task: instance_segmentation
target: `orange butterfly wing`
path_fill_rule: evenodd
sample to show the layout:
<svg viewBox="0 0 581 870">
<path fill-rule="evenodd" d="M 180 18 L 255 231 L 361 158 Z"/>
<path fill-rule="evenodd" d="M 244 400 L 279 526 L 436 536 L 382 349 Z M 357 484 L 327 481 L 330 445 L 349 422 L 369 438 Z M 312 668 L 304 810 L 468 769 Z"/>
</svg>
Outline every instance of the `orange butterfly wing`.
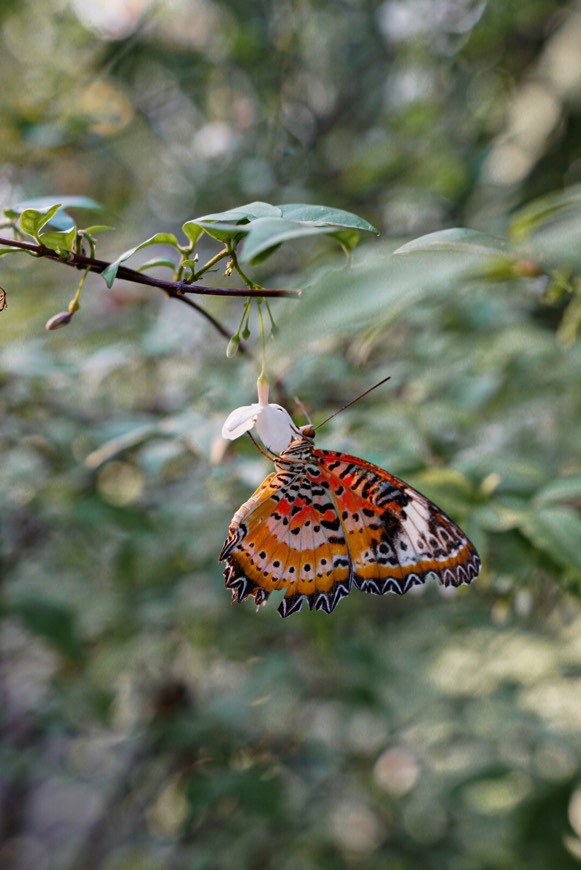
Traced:
<svg viewBox="0 0 581 870">
<path fill-rule="evenodd" d="M 233 517 L 219 560 L 226 561 L 225 579 L 237 602 L 253 595 L 257 605 L 263 604 L 272 590 L 285 589 L 285 595 L 279 607 L 282 617 L 300 610 L 305 598 L 310 608 L 330 612 L 354 585 L 362 591 L 381 594 L 391 591 L 402 594 L 433 572 L 442 584 L 455 586 L 473 581 L 479 572 L 480 561 L 475 549 L 457 525 L 425 497 L 400 480 L 365 460 L 332 451 L 314 449 L 309 442 L 297 441 L 292 443 L 282 455 L 276 471 L 270 475 Z M 294 454 L 308 459 L 294 460 Z"/>
<path fill-rule="evenodd" d="M 352 579 L 356 587 L 363 591 L 381 594 L 390 591 L 402 594 L 414 585 L 424 582 L 428 574 L 433 573 L 444 586 L 457 586 L 475 579 L 480 569 L 480 560 L 474 547 L 462 531 L 449 517 L 427 498 L 409 485 L 380 468 L 361 459 L 332 451 L 314 450 L 325 470 L 334 483 L 333 493 L 341 513 L 352 559 Z"/>
</svg>

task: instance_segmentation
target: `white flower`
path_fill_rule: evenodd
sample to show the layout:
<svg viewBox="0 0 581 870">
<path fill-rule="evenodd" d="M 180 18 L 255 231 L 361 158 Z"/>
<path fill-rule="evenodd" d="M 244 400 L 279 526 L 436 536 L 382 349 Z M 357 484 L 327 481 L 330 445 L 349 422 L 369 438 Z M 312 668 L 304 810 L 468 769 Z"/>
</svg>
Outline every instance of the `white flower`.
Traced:
<svg viewBox="0 0 581 870">
<path fill-rule="evenodd" d="M 259 403 L 240 407 L 231 412 L 224 424 L 222 430 L 222 437 L 229 440 L 234 440 L 254 427 L 264 445 L 275 454 L 280 454 L 296 436 L 298 430 L 287 411 L 280 405 L 268 403 L 268 383 L 260 377 L 257 384 Z"/>
</svg>

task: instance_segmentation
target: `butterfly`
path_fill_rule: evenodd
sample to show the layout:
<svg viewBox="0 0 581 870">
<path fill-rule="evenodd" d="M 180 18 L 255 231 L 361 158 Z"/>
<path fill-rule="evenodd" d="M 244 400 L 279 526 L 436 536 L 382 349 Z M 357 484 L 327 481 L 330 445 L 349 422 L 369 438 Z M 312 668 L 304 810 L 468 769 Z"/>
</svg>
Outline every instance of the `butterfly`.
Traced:
<svg viewBox="0 0 581 870">
<path fill-rule="evenodd" d="M 297 437 L 274 459 L 275 469 L 233 516 L 219 560 L 225 563 L 225 586 L 231 590 L 233 601 L 241 602 L 252 595 L 257 606 L 264 604 L 273 590 L 285 590 L 278 610 L 283 618 L 299 611 L 305 600 L 310 608 L 330 613 L 353 588 L 380 596 L 390 591 L 401 595 L 433 574 L 445 587 L 470 583 L 477 577 L 481 564 L 477 551 L 460 528 L 430 500 L 403 481 L 368 461 L 339 452 L 314 448 L 315 428 L 309 425 L 299 428 Z"/>
</svg>

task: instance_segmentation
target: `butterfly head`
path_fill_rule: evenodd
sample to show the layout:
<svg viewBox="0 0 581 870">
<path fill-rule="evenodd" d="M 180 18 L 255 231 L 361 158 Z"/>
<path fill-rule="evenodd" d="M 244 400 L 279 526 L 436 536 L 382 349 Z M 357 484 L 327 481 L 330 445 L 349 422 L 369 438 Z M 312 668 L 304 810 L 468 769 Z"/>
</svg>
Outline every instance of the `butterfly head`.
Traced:
<svg viewBox="0 0 581 870">
<path fill-rule="evenodd" d="M 310 424 L 295 428 L 296 436 L 278 458 L 275 458 L 275 464 L 279 470 L 289 467 L 289 463 L 302 463 L 308 461 L 312 458 L 315 434 L 315 428 Z"/>
<path fill-rule="evenodd" d="M 308 442 L 313 442 L 316 434 L 315 428 L 310 424 L 309 424 L 299 427 L 300 440 Z"/>
</svg>

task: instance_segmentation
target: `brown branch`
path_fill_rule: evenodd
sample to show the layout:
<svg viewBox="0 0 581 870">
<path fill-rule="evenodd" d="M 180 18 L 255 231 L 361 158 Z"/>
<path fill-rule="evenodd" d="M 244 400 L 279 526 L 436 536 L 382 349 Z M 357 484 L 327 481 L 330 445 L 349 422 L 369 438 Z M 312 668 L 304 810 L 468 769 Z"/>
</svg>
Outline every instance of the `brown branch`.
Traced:
<svg viewBox="0 0 581 870">
<path fill-rule="evenodd" d="M 169 281 L 152 277 L 127 267 L 119 265 L 116 278 L 134 283 L 155 287 L 162 290 L 174 298 L 183 298 L 185 294 L 191 293 L 201 295 L 241 297 L 270 298 L 298 298 L 301 294 L 300 289 L 272 289 L 224 288 L 209 287 L 198 283 L 189 284 L 183 281 Z M 62 263 L 78 269 L 89 270 L 101 274 L 111 263 L 71 252 L 65 257 L 53 250 L 44 246 L 19 240 L 0 237 L 0 245 L 24 250 L 37 257 L 45 258 Z"/>
</svg>

